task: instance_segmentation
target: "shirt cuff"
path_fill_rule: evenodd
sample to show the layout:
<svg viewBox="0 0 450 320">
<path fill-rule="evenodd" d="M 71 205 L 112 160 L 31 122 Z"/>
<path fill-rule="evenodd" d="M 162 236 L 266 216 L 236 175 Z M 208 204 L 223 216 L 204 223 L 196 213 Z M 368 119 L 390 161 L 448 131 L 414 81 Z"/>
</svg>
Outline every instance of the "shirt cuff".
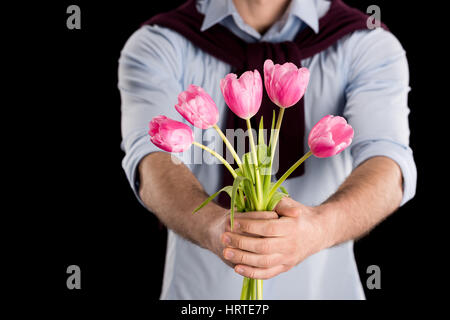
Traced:
<svg viewBox="0 0 450 320">
<path fill-rule="evenodd" d="M 146 206 L 143 202 L 139 195 L 139 187 L 138 166 L 141 160 L 147 155 L 154 152 L 162 150 L 159 149 L 149 141 L 149 137 L 145 132 L 145 135 L 133 140 L 132 144 L 128 146 L 123 141 L 122 149 L 126 152 L 125 156 L 122 161 L 122 168 L 124 169 L 126 176 L 135 195 L 139 202 L 146 208 Z"/>
<path fill-rule="evenodd" d="M 403 198 L 400 205 L 401 206 L 414 197 L 416 191 L 417 175 L 417 171 L 413 156 L 412 150 L 408 146 L 402 145 L 390 140 L 372 140 L 368 141 L 363 141 L 352 147 L 351 151 L 353 158 L 353 168 L 355 168 L 367 159 L 377 156 L 384 156 L 390 158 L 398 164 L 401 170 L 403 178 Z"/>
</svg>

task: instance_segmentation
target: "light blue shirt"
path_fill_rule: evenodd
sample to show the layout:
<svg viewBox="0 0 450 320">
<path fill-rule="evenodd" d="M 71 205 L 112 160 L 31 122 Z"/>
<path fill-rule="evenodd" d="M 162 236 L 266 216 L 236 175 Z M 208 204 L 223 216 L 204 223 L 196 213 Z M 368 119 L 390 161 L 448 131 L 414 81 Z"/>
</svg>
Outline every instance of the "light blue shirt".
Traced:
<svg viewBox="0 0 450 320">
<path fill-rule="evenodd" d="M 355 167 L 373 156 L 384 156 L 393 159 L 399 166 L 403 175 L 403 204 L 414 196 L 416 184 L 416 169 L 409 143 L 408 107 L 409 75 L 405 52 L 397 39 L 390 33 L 382 29 L 357 31 L 344 37 L 334 45 L 310 58 L 302 60 L 300 64 L 310 69 L 310 82 L 305 95 L 305 129 L 307 133 L 326 114 L 343 115 L 353 127 L 355 134 L 352 145 L 337 156 L 323 159 L 312 157 L 305 162 L 305 175 L 287 180 L 284 184 L 293 199 L 307 205 L 318 205 L 332 195 Z M 126 154 L 123 160 L 123 168 L 138 199 L 139 182 L 136 173 L 138 163 L 145 155 L 160 150 L 149 141 L 148 123 L 154 116 L 162 114 L 188 124 L 174 108 L 178 94 L 192 84 L 201 86 L 210 94 L 218 106 L 220 114 L 219 126 L 224 127 L 226 107 L 219 86 L 220 80 L 231 71 L 231 66 L 206 53 L 172 30 L 157 26 L 143 26 L 132 35 L 122 50 L 119 62 L 119 86 L 122 102 L 122 148 Z M 349 241 L 315 254 L 287 272 L 264 282 L 264 299 L 365 299 L 353 254 L 353 242 Z M 161 299 L 239 299 L 243 279 L 212 253 L 193 244 L 169 230 L 166 260 Z M 242 20 L 231 0 L 218 1 L 202 0 L 197 3 L 198 10 L 205 15 L 202 31 L 219 22 L 247 42 L 264 41 L 279 42 L 293 39 L 298 31 L 307 25 L 319 32 L 318 20 L 328 11 L 329 2 L 324 0 L 293 0 L 285 14 L 262 36 Z M 220 189 L 222 180 L 220 166 L 207 155 L 195 150 L 202 161 L 193 161 L 189 152 L 179 156 L 193 172 L 209 194 Z M 195 129 L 196 140 L 220 151 L 223 145 L 213 129 L 203 131 Z M 307 134 L 305 134 L 305 150 L 307 150 Z"/>
</svg>

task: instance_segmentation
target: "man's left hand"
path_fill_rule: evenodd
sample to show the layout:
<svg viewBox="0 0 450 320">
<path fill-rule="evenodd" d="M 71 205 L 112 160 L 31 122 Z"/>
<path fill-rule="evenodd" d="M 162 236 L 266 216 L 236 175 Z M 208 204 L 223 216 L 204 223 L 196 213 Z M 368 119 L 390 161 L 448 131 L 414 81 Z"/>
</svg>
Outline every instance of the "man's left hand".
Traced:
<svg viewBox="0 0 450 320">
<path fill-rule="evenodd" d="M 329 246 L 329 234 L 324 226 L 319 207 L 308 207 L 286 196 L 279 202 L 274 211 L 278 214 L 279 219 L 250 219 L 240 218 L 239 214 L 235 214 L 233 233 L 227 223 L 226 231 L 222 236 L 222 240 L 226 247 L 223 251 L 224 258 L 234 264 L 235 271 L 243 276 L 258 279 L 269 279 L 292 268 L 309 256 Z"/>
</svg>

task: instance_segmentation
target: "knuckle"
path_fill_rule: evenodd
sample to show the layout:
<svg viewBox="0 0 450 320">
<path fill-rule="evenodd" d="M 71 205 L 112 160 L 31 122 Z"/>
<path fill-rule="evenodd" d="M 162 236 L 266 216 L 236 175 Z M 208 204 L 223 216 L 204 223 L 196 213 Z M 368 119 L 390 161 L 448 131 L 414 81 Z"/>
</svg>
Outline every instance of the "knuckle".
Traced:
<svg viewBox="0 0 450 320">
<path fill-rule="evenodd" d="M 248 271 L 248 277 L 251 278 L 256 278 L 256 271 L 253 269 L 252 269 Z"/>
<path fill-rule="evenodd" d="M 240 237 L 238 237 L 236 241 L 236 243 L 237 247 L 243 249 L 245 245 L 245 241 L 244 238 Z"/>
<path fill-rule="evenodd" d="M 262 253 L 268 253 L 270 250 L 271 246 L 269 241 L 267 240 L 269 239 L 261 239 L 263 240 L 259 241 L 258 250 L 259 251 Z"/>
<path fill-rule="evenodd" d="M 268 267 L 272 265 L 273 261 L 273 259 L 269 256 L 265 255 L 260 258 L 260 265 L 263 267 Z"/>
<path fill-rule="evenodd" d="M 245 229 L 242 231 L 249 233 L 254 233 L 254 224 L 251 222 L 245 224 Z"/>
<path fill-rule="evenodd" d="M 274 219 L 278 217 L 277 213 L 273 211 L 265 211 L 264 214 L 264 219 Z"/>
<path fill-rule="evenodd" d="M 249 225 L 248 223 L 243 221 L 239 221 L 239 230 L 244 232 L 248 232 L 248 225 Z"/>
<path fill-rule="evenodd" d="M 300 209 L 296 207 L 289 207 L 291 208 L 286 208 L 286 214 L 290 216 L 294 216 L 299 214 L 300 213 Z"/>
<path fill-rule="evenodd" d="M 237 261 L 238 259 L 238 263 L 243 264 L 247 264 L 247 259 L 245 254 L 241 253 L 238 256 Z"/>
</svg>

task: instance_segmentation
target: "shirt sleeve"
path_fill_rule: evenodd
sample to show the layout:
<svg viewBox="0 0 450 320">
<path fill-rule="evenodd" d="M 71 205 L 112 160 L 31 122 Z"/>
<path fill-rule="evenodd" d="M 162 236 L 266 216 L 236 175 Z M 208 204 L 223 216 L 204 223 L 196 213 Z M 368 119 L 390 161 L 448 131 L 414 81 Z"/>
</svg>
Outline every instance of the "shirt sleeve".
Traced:
<svg viewBox="0 0 450 320">
<path fill-rule="evenodd" d="M 409 127 L 408 120 L 409 110 L 407 101 L 410 88 L 408 65 L 405 52 L 397 39 L 390 33 L 380 28 L 372 31 L 367 30 L 355 32 L 349 39 L 347 46 L 348 80 L 345 91 L 346 103 L 344 110 L 344 115 L 355 130 L 355 134 L 351 149 L 354 168 L 369 158 L 376 156 L 383 156 L 391 158 L 399 165 L 403 176 L 403 198 L 401 204 L 402 205 L 415 196 L 417 173 L 412 151 L 409 145 Z"/>
<path fill-rule="evenodd" d="M 183 56 L 182 50 L 185 39 L 176 33 L 168 29 L 156 26 L 144 26 L 135 32 L 129 39 L 121 52 L 118 73 L 118 86 L 121 98 L 121 118 L 122 140 L 121 147 L 125 154 L 122 163 L 126 176 L 139 202 L 144 205 L 139 196 L 139 184 L 137 170 L 138 165 L 141 159 L 148 154 L 160 150 L 150 142 L 148 132 L 148 123 L 155 116 L 162 114 L 181 122 L 181 117 L 176 111 L 174 107 L 177 101 L 177 93 L 181 92 L 181 83 Z"/>
</svg>

